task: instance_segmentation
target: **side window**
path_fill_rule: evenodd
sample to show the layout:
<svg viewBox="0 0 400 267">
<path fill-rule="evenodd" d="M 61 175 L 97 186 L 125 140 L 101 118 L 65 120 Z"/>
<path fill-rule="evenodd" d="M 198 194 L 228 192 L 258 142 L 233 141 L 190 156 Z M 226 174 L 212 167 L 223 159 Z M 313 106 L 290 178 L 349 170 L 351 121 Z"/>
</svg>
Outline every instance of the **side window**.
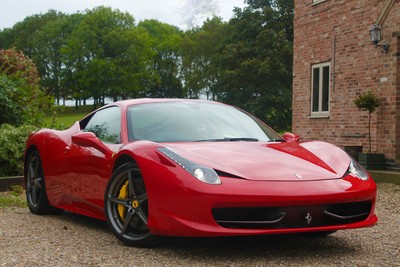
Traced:
<svg viewBox="0 0 400 267">
<path fill-rule="evenodd" d="M 121 142 L 120 138 L 121 134 L 120 135 L 121 127 L 121 120 L 120 118 L 121 114 L 119 107 L 114 106 L 100 110 L 94 114 L 90 117 L 85 125 L 84 125 L 82 130 L 86 132 L 91 132 L 95 133 L 98 138 L 104 142 L 116 144 Z"/>
<path fill-rule="evenodd" d="M 330 87 L 330 63 L 324 63 L 320 64 L 312 65 L 312 74 L 311 95 L 311 117 L 325 117 L 329 116 Z"/>
</svg>

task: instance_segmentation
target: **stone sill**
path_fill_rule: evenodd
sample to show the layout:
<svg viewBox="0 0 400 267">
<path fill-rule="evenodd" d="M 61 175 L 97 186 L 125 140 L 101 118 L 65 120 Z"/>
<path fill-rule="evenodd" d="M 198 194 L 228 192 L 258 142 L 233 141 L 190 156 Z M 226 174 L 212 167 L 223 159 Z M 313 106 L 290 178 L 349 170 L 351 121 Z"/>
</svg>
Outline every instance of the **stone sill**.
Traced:
<svg viewBox="0 0 400 267">
<path fill-rule="evenodd" d="M 311 115 L 307 118 L 312 119 L 326 119 L 330 118 L 330 114 L 322 114 L 320 115 Z"/>
<path fill-rule="evenodd" d="M 318 0 L 316 1 L 312 0 L 312 2 L 311 6 L 317 5 L 323 2 L 328 1 L 326 0 Z"/>
</svg>

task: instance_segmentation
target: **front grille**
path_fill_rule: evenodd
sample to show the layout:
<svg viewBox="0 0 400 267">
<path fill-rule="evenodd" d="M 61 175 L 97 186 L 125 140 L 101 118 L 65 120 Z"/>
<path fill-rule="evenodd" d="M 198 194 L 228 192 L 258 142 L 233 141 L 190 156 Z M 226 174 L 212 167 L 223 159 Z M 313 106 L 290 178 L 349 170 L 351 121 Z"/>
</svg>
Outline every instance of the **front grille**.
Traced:
<svg viewBox="0 0 400 267">
<path fill-rule="evenodd" d="M 325 205 L 299 206 L 273 207 L 251 207 L 229 208 L 213 208 L 212 213 L 215 221 L 221 226 L 227 228 L 250 229 L 271 229 L 294 228 L 300 228 L 326 226 L 348 224 L 365 220 L 371 212 L 372 204 L 371 200 L 366 202 L 345 203 Z"/>
</svg>

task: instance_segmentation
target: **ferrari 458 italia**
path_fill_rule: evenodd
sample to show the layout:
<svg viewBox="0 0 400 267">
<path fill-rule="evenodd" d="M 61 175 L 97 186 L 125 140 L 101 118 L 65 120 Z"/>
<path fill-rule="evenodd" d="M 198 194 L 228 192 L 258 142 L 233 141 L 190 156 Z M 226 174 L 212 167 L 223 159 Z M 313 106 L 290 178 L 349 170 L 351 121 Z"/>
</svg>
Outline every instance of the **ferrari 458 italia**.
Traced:
<svg viewBox="0 0 400 267">
<path fill-rule="evenodd" d="M 31 134 L 26 144 L 25 161 L 25 177 L 26 195 L 29 208 L 33 214 L 49 214 L 60 213 L 65 210 L 106 221 L 113 233 L 124 243 L 135 246 L 151 246 L 162 236 L 181 236 L 198 237 L 308 233 L 312 235 L 326 235 L 339 230 L 372 226 L 378 221 L 374 212 L 376 196 L 376 186 L 372 178 L 360 165 L 341 149 L 329 143 L 318 141 L 299 142 L 299 136 L 289 133 L 281 136 L 255 117 L 235 107 L 211 101 L 172 99 L 136 99 L 111 103 L 93 112 L 66 130 L 61 131 L 44 129 Z"/>
</svg>

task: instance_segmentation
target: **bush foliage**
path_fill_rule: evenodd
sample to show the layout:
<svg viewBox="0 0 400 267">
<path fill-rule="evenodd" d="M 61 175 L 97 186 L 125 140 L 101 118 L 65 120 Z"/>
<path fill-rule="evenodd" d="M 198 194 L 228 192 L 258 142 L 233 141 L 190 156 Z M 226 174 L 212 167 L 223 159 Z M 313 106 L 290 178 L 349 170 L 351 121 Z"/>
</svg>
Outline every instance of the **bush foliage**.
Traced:
<svg viewBox="0 0 400 267">
<path fill-rule="evenodd" d="M 45 114 L 54 108 L 53 100 L 42 91 L 39 86 L 39 76 L 35 64 L 21 52 L 14 49 L 8 49 L 6 50 L 0 50 L 0 176 L 11 176 L 23 174 L 23 158 L 26 140 L 30 133 L 38 127 L 42 126 Z M 37 125 L 35 127 L 28 125 Z"/>
<path fill-rule="evenodd" d="M 44 116 L 46 111 L 50 111 L 53 106 L 52 98 L 46 95 L 39 87 L 39 76 L 34 63 L 21 52 L 19 52 L 14 49 L 8 49 L 6 50 L 0 50 L 0 124 L 5 123 L 16 125 L 28 124 L 41 126 Z"/>
<path fill-rule="evenodd" d="M 25 146 L 26 141 L 30 133 L 37 129 L 36 127 L 27 125 L 16 127 L 9 124 L 2 124 L 0 127 L 0 176 L 12 176 L 23 175 L 23 161 Z"/>
<path fill-rule="evenodd" d="M 359 95 L 353 102 L 360 110 L 367 111 L 370 113 L 372 113 L 380 106 L 380 102 L 379 99 L 372 90 L 369 90 Z"/>
</svg>

